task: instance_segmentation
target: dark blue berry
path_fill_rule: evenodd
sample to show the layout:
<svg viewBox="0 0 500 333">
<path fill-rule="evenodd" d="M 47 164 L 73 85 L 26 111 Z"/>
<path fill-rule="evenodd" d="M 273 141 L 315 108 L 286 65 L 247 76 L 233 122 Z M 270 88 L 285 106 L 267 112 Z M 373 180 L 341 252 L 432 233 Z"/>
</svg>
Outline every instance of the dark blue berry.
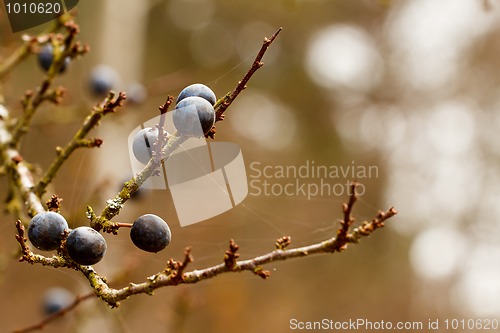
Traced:
<svg viewBox="0 0 500 333">
<path fill-rule="evenodd" d="M 52 64 L 53 60 L 53 47 L 50 45 L 45 45 L 40 51 L 38 55 L 38 60 L 39 64 L 42 68 L 44 71 L 48 71 Z"/>
<path fill-rule="evenodd" d="M 50 315 L 61 310 L 62 309 L 68 307 L 73 302 L 75 298 L 73 294 L 68 290 L 64 288 L 58 287 L 55 287 L 48 289 L 44 295 L 42 304 L 44 313 L 47 315 Z"/>
<path fill-rule="evenodd" d="M 135 135 L 133 140 L 132 149 L 133 153 L 137 160 L 143 164 L 147 164 L 152 156 L 153 149 L 155 149 L 154 144 L 158 137 L 158 128 L 147 127 L 141 130 Z M 165 131 L 163 136 L 168 137 L 169 133 Z"/>
<path fill-rule="evenodd" d="M 200 97 L 193 96 L 195 97 L 187 97 L 183 99 L 177 104 L 173 114 L 173 121 L 176 128 L 181 134 L 191 136 L 200 137 L 209 132 L 213 126 L 215 121 L 215 112 L 213 106 L 206 100 Z"/>
<path fill-rule="evenodd" d="M 171 232 L 169 227 L 165 221 L 156 215 L 150 214 L 146 214 L 141 216 L 134 222 L 130 232 L 130 236 L 133 243 L 139 248 L 148 252 L 157 252 L 162 250 L 171 242 Z"/>
<path fill-rule="evenodd" d="M 92 71 L 90 75 L 89 87 L 93 95 L 100 97 L 106 96 L 111 90 L 115 89 L 117 84 L 119 80 L 118 73 L 112 68 L 108 66 L 104 65 L 97 65 Z"/>
<path fill-rule="evenodd" d="M 49 44 L 46 44 L 40 51 L 38 55 L 38 60 L 39 64 L 45 72 L 49 71 L 49 70 L 52 65 L 54 56 L 53 53 L 53 46 Z M 71 57 L 66 57 L 61 67 L 59 73 L 63 73 L 69 65 L 71 61 Z"/>
<path fill-rule="evenodd" d="M 62 238 L 62 234 L 65 229 L 68 229 L 68 224 L 63 216 L 55 212 L 49 211 L 51 212 L 43 212 L 36 215 L 31 219 L 28 229 L 28 237 L 31 243 L 37 248 L 41 250 L 49 251 L 57 249 L 60 245 Z"/>
<path fill-rule="evenodd" d="M 214 92 L 207 86 L 203 84 L 197 83 L 198 84 L 193 84 L 183 89 L 177 98 L 177 103 L 186 98 L 195 96 L 203 98 L 207 100 L 212 106 L 215 105 L 216 101 L 216 96 Z"/>
<path fill-rule="evenodd" d="M 69 234 L 66 243 L 66 248 L 71 259 L 82 265 L 92 265 L 98 263 L 103 258 L 107 248 L 106 242 L 103 236 L 98 232 L 92 228 L 83 226 L 75 229 Z"/>
</svg>

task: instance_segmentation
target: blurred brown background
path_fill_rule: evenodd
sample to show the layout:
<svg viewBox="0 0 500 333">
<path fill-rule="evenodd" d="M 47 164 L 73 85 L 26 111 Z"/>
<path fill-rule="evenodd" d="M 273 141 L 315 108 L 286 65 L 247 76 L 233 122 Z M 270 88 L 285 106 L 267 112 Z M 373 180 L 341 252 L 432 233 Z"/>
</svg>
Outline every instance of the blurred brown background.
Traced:
<svg viewBox="0 0 500 333">
<path fill-rule="evenodd" d="M 492 0 L 335 1 L 327 0 L 231 1 L 223 0 L 80 1 L 77 22 L 81 28 L 80 40 L 91 45 L 91 53 L 78 60 L 56 81 L 68 89 L 62 107 L 44 106 L 38 114 L 21 151 L 27 160 L 47 168 L 54 155 L 54 147 L 67 142 L 96 101 L 88 91 L 88 76 L 94 65 L 107 64 L 120 72 L 121 80 L 118 90 L 127 90 L 133 82 L 143 83 L 149 93 L 147 101 L 139 106 L 127 104 L 119 114 L 107 117 L 94 135 L 105 139 L 102 148 L 78 151 L 62 169 L 48 194 L 56 193 L 64 198 L 62 211 L 72 228 L 86 223 L 85 206 L 90 203 L 98 212 L 131 174 L 126 138 L 132 129 L 158 114 L 157 108 L 169 94 L 176 96 L 184 86 L 197 82 L 208 84 L 219 97 L 231 90 L 247 71 L 264 38 L 283 26 L 283 30 L 264 58 L 265 66 L 254 75 L 248 87 L 231 107 L 224 122 L 218 124 L 217 140 L 240 144 L 249 176 L 255 174 L 249 165 L 300 166 L 314 161 L 315 165 L 376 167 L 378 174 L 360 180 L 367 191 L 355 208 L 356 221 L 372 218 L 378 210 L 394 205 L 400 212 L 386 227 L 341 254 L 316 256 L 266 265 L 272 276 L 266 282 L 249 273 L 229 274 L 197 284 L 157 290 L 154 297 L 141 295 L 122 302 L 120 308 L 112 310 L 98 300 L 89 300 L 69 315 L 46 328 L 45 332 L 291 332 L 289 320 L 313 321 L 325 318 L 340 321 L 363 318 L 373 321 L 423 321 L 451 318 L 500 318 L 500 230 L 499 189 L 500 71 L 500 3 Z M 95 269 L 116 281 L 112 286 L 121 287 L 130 282 L 140 282 L 163 268 L 170 257 L 181 259 L 185 246 L 193 245 L 194 269 L 220 263 L 230 238 L 234 238 L 244 259 L 271 251 L 278 236 L 291 235 L 293 246 L 302 246 L 334 236 L 346 195 L 267 195 L 254 195 L 250 194 L 237 208 L 202 223 L 180 228 L 169 191 L 142 191 L 140 197 L 126 204 L 117 221 L 130 222 L 143 213 L 159 214 L 169 223 L 174 238 L 170 247 L 157 254 L 145 254 L 133 246 L 125 229 L 117 236 L 106 235 L 108 253 Z M 2 214 L 0 228 L 0 327 L 4 333 L 42 319 L 40 307 L 44 291 L 53 286 L 62 286 L 80 295 L 89 292 L 88 282 L 76 272 L 17 263 L 14 218 Z M 1 89 L 12 112 L 20 112 L 18 100 L 26 89 L 34 89 L 44 76 L 32 55 L 8 77 Z M 22 33 L 11 34 L 4 12 L 0 11 L 0 56 L 4 57 L 17 47 Z M 345 184 L 352 176 L 324 180 L 331 184 Z M 273 178 L 269 182 L 282 185 L 296 180 Z M 302 179 L 306 183 L 318 183 L 319 179 Z M 0 189 L 6 189 L 5 179 L 0 178 Z M 43 26 L 26 32 L 40 32 Z"/>
</svg>

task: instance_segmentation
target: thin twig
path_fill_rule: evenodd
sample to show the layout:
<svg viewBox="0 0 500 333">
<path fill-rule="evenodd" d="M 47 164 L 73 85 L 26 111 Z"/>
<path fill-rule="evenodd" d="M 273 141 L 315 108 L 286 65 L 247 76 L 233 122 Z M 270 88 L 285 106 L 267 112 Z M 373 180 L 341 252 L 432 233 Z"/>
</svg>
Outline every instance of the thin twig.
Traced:
<svg viewBox="0 0 500 333">
<path fill-rule="evenodd" d="M 29 125 L 40 104 L 45 100 L 52 100 L 52 93 L 49 89 L 54 79 L 62 67 L 65 60 L 66 56 L 70 56 L 74 57 L 78 55 L 87 52 L 88 48 L 80 46 L 75 47 L 74 42 L 76 35 L 79 31 L 78 27 L 73 21 L 69 21 L 63 24 L 67 30 L 67 34 L 64 38 L 64 45 L 66 46 L 63 52 L 55 54 L 53 62 L 44 80 L 35 92 L 27 91 L 23 100 L 22 99 L 23 109 L 23 113 L 18 119 L 12 133 L 13 141 L 18 149 L 20 146 L 22 137 L 27 131 Z"/>
<path fill-rule="evenodd" d="M 282 26 L 269 38 L 265 37 L 261 48 L 250 68 L 245 75 L 242 80 L 239 81 L 233 91 L 227 94 L 222 98 L 218 100 L 214 108 L 215 108 L 216 115 L 215 120 L 216 122 L 224 120 L 224 113 L 233 102 L 238 96 L 247 86 L 247 84 L 255 72 L 265 64 L 262 60 L 269 47 L 274 41 L 278 35 L 282 30 Z M 207 139 L 209 137 L 213 139 L 215 136 L 216 131 L 215 126 L 206 134 Z"/>
<path fill-rule="evenodd" d="M 131 223 L 116 222 L 116 227 L 119 228 L 132 228 L 133 224 Z"/>
<path fill-rule="evenodd" d="M 381 228 L 385 226 L 385 221 L 390 218 L 397 214 L 397 210 L 392 206 L 388 211 L 379 211 L 376 217 L 370 221 L 366 221 L 362 223 L 359 227 L 354 228 L 352 233 L 348 235 L 348 241 L 351 243 L 357 243 L 359 239 L 370 234 L 377 229 Z"/>
<path fill-rule="evenodd" d="M 77 296 L 72 303 L 56 312 L 55 312 L 50 315 L 46 317 L 38 323 L 31 325 L 21 329 L 16 330 L 12 333 L 26 333 L 35 331 L 42 330 L 49 324 L 59 318 L 74 310 L 77 307 L 84 301 L 95 297 L 94 291 L 86 294 Z"/>
<path fill-rule="evenodd" d="M 216 111 L 216 121 L 219 121 L 223 119 L 222 115 L 226 110 L 229 106 L 246 87 L 248 82 L 256 71 L 261 68 L 264 64 L 262 60 L 269 47 L 273 42 L 282 30 L 281 26 L 270 38 L 264 38 L 263 44 L 252 65 L 241 81 L 239 81 L 236 87 L 231 94 L 228 99 L 219 105 Z"/>
<path fill-rule="evenodd" d="M 38 183 L 35 188 L 35 192 L 38 196 L 42 196 L 46 188 L 52 181 L 57 174 L 59 170 L 64 163 L 76 149 L 84 147 L 90 148 L 94 147 L 98 147 L 102 144 L 102 140 L 97 138 L 89 139 L 85 139 L 88 133 L 99 124 L 100 121 L 105 115 L 116 112 L 117 109 L 122 106 L 126 96 L 124 92 L 119 92 L 115 99 L 115 95 L 112 91 L 105 100 L 94 108 L 89 116 L 84 121 L 80 128 L 65 148 L 58 149 L 58 154 L 47 170 L 45 174 Z"/>
</svg>

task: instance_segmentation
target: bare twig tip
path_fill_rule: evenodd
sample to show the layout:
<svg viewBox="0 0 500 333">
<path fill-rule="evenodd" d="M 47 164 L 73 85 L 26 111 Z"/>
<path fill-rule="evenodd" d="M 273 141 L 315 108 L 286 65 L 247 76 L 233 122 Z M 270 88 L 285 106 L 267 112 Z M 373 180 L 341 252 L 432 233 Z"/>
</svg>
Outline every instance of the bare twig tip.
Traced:
<svg viewBox="0 0 500 333">
<path fill-rule="evenodd" d="M 274 40 L 283 29 L 281 26 L 273 35 L 270 39 L 269 41 L 271 44 Z"/>
</svg>

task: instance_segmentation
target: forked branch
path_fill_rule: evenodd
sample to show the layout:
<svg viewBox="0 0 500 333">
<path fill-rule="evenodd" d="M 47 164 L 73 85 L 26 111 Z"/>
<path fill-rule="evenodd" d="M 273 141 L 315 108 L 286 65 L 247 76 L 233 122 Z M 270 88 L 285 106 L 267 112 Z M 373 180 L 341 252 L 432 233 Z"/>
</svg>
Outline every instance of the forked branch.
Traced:
<svg viewBox="0 0 500 333">
<path fill-rule="evenodd" d="M 223 257 L 223 262 L 214 266 L 185 272 L 186 268 L 193 260 L 190 247 L 186 249 L 183 261 L 169 260 L 165 269 L 147 278 L 146 281 L 138 284 L 132 283 L 121 289 L 110 288 L 105 278 L 99 275 L 89 266 L 82 266 L 75 263 L 69 258 L 65 256 L 63 251 L 58 255 L 48 258 L 32 253 L 26 243 L 24 228 L 20 222 L 17 223 L 18 233 L 16 237 L 21 246 L 23 254 L 19 261 L 26 261 L 32 264 L 39 264 L 76 269 L 84 274 L 98 297 L 113 307 L 118 306 L 120 301 L 137 294 L 153 294 L 154 290 L 163 287 L 181 284 L 192 284 L 215 277 L 224 273 L 249 271 L 265 279 L 270 276 L 270 271 L 264 270 L 263 266 L 272 262 L 298 258 L 317 254 L 338 252 L 346 249 L 349 244 L 356 243 L 362 238 L 370 235 L 376 230 L 385 226 L 385 221 L 397 214 L 396 208 L 391 207 L 387 211 L 379 212 L 372 220 L 363 222 L 358 227 L 351 229 L 352 224 L 343 222 L 348 221 L 354 221 L 352 210 L 357 198 L 356 189 L 358 183 L 352 183 L 353 190 L 347 203 L 342 205 L 344 220 L 340 224 L 336 237 L 332 237 L 320 242 L 297 248 L 285 249 L 291 244 L 291 239 L 288 235 L 276 240 L 276 250 L 264 254 L 250 259 L 238 261 L 239 255 L 239 246 L 231 239 L 228 250 Z M 350 226 L 346 229 L 345 225 Z"/>
</svg>

